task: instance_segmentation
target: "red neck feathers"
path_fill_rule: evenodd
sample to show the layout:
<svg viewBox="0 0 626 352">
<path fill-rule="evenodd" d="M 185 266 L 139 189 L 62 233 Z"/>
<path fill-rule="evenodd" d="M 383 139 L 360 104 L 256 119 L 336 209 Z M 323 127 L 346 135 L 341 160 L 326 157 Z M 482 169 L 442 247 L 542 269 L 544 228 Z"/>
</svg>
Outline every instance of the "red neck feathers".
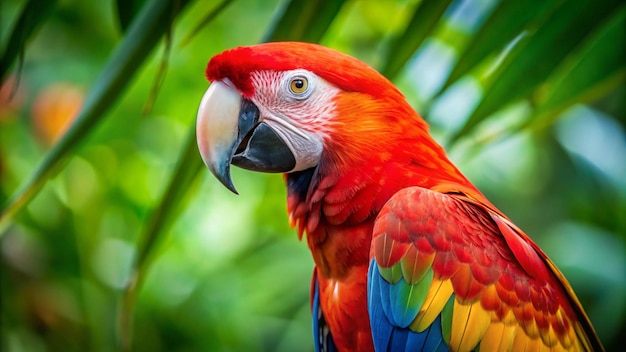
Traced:
<svg viewBox="0 0 626 352">
<path fill-rule="evenodd" d="M 324 247 L 332 247 L 335 251 L 343 246 L 349 248 L 345 253 L 355 253 L 354 243 L 367 243 L 366 248 L 361 248 L 357 259 L 341 255 L 328 261 L 334 265 L 335 269 L 328 267 L 326 275 L 341 276 L 342 262 L 368 264 L 369 238 L 358 239 L 353 237 L 370 237 L 374 219 L 387 200 L 400 189 L 413 186 L 450 191 L 470 192 L 483 197 L 448 159 L 443 149 L 429 136 L 427 124 L 410 106 L 400 92 L 387 82 L 374 96 L 359 92 L 342 92 L 335 99 L 335 113 L 320 164 L 315 168 L 286 176 L 289 191 L 288 206 L 292 222 L 298 229 L 300 236 L 307 232 L 307 240 L 320 271 L 324 276 Z"/>
</svg>

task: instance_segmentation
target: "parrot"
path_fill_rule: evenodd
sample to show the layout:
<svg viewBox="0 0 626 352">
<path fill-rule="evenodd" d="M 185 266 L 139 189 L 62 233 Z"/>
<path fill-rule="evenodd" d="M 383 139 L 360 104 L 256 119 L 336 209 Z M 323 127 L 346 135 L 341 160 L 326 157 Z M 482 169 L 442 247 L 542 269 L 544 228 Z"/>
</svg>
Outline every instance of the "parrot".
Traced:
<svg viewBox="0 0 626 352">
<path fill-rule="evenodd" d="M 230 165 L 257 172 L 282 174 L 286 185 L 286 206 L 290 224 L 309 247 L 315 265 L 310 286 L 314 350 L 319 351 L 603 351 L 603 346 L 567 279 L 539 247 L 473 185 L 449 159 L 443 147 L 431 136 L 428 125 L 394 84 L 369 65 L 349 55 L 319 44 L 296 42 L 274 42 L 230 48 L 210 58 L 204 74 L 210 83 L 201 100 L 196 121 L 197 145 L 204 164 L 225 187 L 237 194 L 230 172 Z"/>
</svg>

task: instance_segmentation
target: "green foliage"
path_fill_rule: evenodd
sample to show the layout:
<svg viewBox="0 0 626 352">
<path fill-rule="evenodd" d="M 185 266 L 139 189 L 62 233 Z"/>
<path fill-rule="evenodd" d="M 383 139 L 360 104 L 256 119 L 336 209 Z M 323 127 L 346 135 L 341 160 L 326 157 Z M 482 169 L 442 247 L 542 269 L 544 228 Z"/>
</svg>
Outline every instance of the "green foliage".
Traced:
<svg viewBox="0 0 626 352">
<path fill-rule="evenodd" d="M 305 1 L 307 2 L 295 1 L 290 1 L 274 27 L 270 31 L 267 36 L 265 41 L 291 41 L 318 42 L 322 37 L 344 4 L 345 0 L 328 1 L 320 0 Z"/>
<path fill-rule="evenodd" d="M 57 1 L 55 0 L 48 1 L 44 0 L 30 0 L 24 7 L 11 32 L 11 36 L 7 43 L 3 46 L 5 47 L 0 61 L 0 80 L 4 80 L 9 69 L 15 61 L 17 57 L 23 55 L 27 42 L 35 32 L 45 21 L 55 8 Z"/>
<path fill-rule="evenodd" d="M 80 112 L 60 141 L 54 145 L 32 177 L 9 203 L 0 220 L 0 231 L 4 227 L 7 220 L 36 194 L 39 190 L 64 162 L 69 153 L 86 137 L 117 99 L 123 91 L 155 45 L 171 24 L 172 16 L 181 9 L 174 5 L 185 5 L 184 0 L 173 4 L 165 0 L 154 0 L 147 6 L 138 15 L 135 22 L 127 35 L 110 57 L 100 76 L 96 81 L 85 100 Z"/>
<path fill-rule="evenodd" d="M 158 350 L 311 350 L 308 286 L 312 263 L 306 248 L 289 228 L 285 210 L 285 191 L 280 177 L 232 170 L 241 198 L 228 193 L 204 170 L 195 146 L 195 112 L 207 85 L 202 73 L 209 57 L 227 48 L 264 41 L 289 40 L 319 42 L 361 58 L 394 80 L 431 124 L 434 135 L 449 146 L 459 167 L 553 258 L 573 284 L 606 346 L 617 348 L 619 332 L 625 330 L 626 296 L 626 212 L 625 51 L 626 6 L 619 1 L 384 1 L 211 1 L 161 0 L 103 2 L 14 0 L 0 4 L 2 92 L 0 96 L 0 231 L 2 348 L 7 351 Z M 58 129 L 67 120 L 74 121 L 60 139 Z M 86 85 L 90 86 L 81 104 L 77 100 Z"/>
<path fill-rule="evenodd" d="M 561 62 L 580 45 L 585 45 L 585 41 L 592 31 L 602 26 L 605 21 L 610 21 L 610 16 L 617 10 L 624 7 L 621 1 L 604 1 L 596 3 L 584 1 L 561 2 L 547 17 L 540 16 L 539 23 L 527 23 L 526 28 L 520 33 L 521 37 L 495 68 L 489 68 L 493 73 L 486 74 L 482 81 L 484 91 L 483 96 L 476 108 L 455 137 L 460 138 L 488 116 L 500 109 L 505 105 L 526 96 L 532 97 L 532 92 L 554 72 Z M 607 68 L 608 76 L 619 72 L 624 65 L 622 60 Z M 618 50 L 612 50 L 607 55 L 624 59 L 623 53 Z"/>
<path fill-rule="evenodd" d="M 390 78 L 395 77 L 426 39 L 440 21 L 443 14 L 451 2 L 450 0 L 444 1 L 426 1 L 422 2 L 415 7 L 413 16 L 407 25 L 403 33 L 395 38 L 388 51 L 384 66 L 381 70 L 381 73 Z"/>
<path fill-rule="evenodd" d="M 133 20 L 139 13 L 141 9 L 142 9 L 146 2 L 145 0 L 119 0 L 116 2 L 117 10 L 117 15 L 119 22 L 120 27 L 122 31 L 126 31 L 130 26 Z"/>
</svg>

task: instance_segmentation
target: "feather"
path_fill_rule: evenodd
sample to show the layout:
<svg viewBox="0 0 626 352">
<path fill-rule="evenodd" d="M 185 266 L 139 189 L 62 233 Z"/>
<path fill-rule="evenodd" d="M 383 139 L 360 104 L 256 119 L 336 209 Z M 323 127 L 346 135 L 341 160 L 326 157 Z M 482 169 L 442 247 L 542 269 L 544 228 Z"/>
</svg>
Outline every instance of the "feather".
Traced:
<svg viewBox="0 0 626 352">
<path fill-rule="evenodd" d="M 403 280 L 395 284 L 390 284 L 390 298 L 392 301 L 394 306 L 393 313 L 393 321 L 399 326 L 405 328 L 414 320 L 423 303 L 431 284 L 433 275 L 432 270 L 429 270 L 420 282 L 414 284 L 410 284 Z"/>
<path fill-rule="evenodd" d="M 482 338 L 480 343 L 479 350 L 481 352 L 501 351 L 502 352 L 511 351 L 512 347 L 513 339 L 517 327 L 512 325 L 507 325 L 502 322 L 490 324 Z"/>
<path fill-rule="evenodd" d="M 452 283 L 448 280 L 444 280 L 444 281 L 434 278 L 426 298 L 414 321 L 410 324 L 410 329 L 417 332 L 421 332 L 427 329 L 438 318 L 444 307 L 453 293 Z"/>
<path fill-rule="evenodd" d="M 469 351 L 474 349 L 487 330 L 491 321 L 489 313 L 483 309 L 479 302 L 467 305 L 459 303 L 459 299 L 455 299 L 452 317 L 451 333 L 449 343 L 452 350 L 459 351 Z"/>
<path fill-rule="evenodd" d="M 390 284 L 380 274 L 378 265 L 372 259 L 368 275 L 368 307 L 375 349 L 379 351 L 413 351 L 418 346 L 422 346 L 424 351 L 448 351 L 447 345 L 443 341 L 439 316 L 424 330 L 417 332 L 407 327 L 415 317 L 417 311 L 423 307 L 423 301 L 422 296 L 426 297 L 426 293 L 416 292 L 407 293 L 407 289 L 413 287 L 415 291 L 424 290 L 418 286 L 422 284 L 428 288 L 432 288 L 432 271 L 426 274 L 420 283 L 411 285 L 402 280 L 394 284 Z M 408 301 L 412 303 L 399 308 L 396 303 Z M 409 297 L 399 301 L 397 297 L 408 294 L 416 298 Z"/>
<path fill-rule="evenodd" d="M 312 304 L 314 347 L 315 352 L 338 352 L 332 336 L 324 318 L 324 316 L 320 306 L 319 295 L 319 289 L 317 280 L 315 278 L 314 287 L 314 294 Z"/>
<path fill-rule="evenodd" d="M 402 274 L 407 283 L 412 284 L 419 282 L 428 272 L 432 275 L 431 269 L 434 258 L 434 253 L 424 253 L 420 254 L 416 247 L 411 246 L 400 262 L 401 266 Z"/>
</svg>

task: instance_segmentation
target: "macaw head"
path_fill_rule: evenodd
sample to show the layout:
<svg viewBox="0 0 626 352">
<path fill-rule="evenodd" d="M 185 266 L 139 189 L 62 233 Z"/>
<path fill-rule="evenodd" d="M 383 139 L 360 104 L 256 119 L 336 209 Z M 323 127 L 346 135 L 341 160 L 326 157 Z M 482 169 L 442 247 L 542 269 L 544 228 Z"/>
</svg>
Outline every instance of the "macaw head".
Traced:
<svg viewBox="0 0 626 352">
<path fill-rule="evenodd" d="M 426 124 L 409 105 L 402 94 L 384 77 L 368 65 L 354 58 L 323 46 L 308 43 L 280 42 L 231 49 L 213 57 L 208 64 L 205 74 L 211 83 L 200 104 L 197 122 L 197 136 L 199 149 L 205 163 L 211 171 L 227 188 L 236 193 L 230 174 L 230 164 L 259 172 L 290 173 L 316 167 L 323 163 L 336 168 L 357 167 L 375 155 L 380 163 L 409 151 L 415 155 L 416 138 L 421 138 L 424 143 L 437 145 L 428 136 Z"/>
</svg>

